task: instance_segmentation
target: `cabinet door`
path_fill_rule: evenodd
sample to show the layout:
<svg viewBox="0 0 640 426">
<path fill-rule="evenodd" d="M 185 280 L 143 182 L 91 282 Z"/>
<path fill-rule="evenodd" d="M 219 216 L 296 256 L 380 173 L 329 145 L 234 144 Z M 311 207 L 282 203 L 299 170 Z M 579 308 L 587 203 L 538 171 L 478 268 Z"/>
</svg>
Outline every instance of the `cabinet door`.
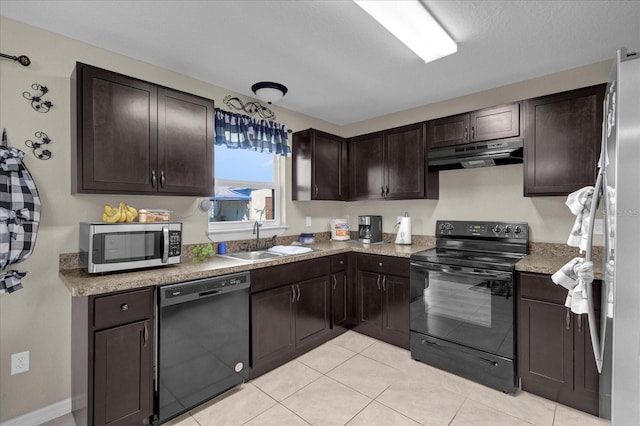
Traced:
<svg viewBox="0 0 640 426">
<path fill-rule="evenodd" d="M 410 286 L 408 278 L 400 277 L 392 275 L 383 275 L 383 295 L 384 301 L 382 330 L 385 335 L 385 340 L 407 349 L 409 349 L 410 330 L 410 303 L 409 290 Z"/>
<path fill-rule="evenodd" d="M 332 327 L 345 325 L 348 319 L 347 298 L 347 292 L 348 288 L 347 283 L 347 275 L 344 270 L 331 275 L 331 303 Z"/>
<path fill-rule="evenodd" d="M 573 344 L 572 317 L 563 305 L 527 299 L 519 299 L 518 310 L 518 370 L 522 383 L 522 389 L 542 396 L 552 400 L 557 401 L 573 387 Z"/>
<path fill-rule="evenodd" d="M 155 175 L 155 184 L 158 191 L 167 194 L 175 194 L 208 196 L 213 194 L 213 158 L 214 136 L 213 132 L 214 114 L 214 106 L 211 100 L 165 88 L 158 88 L 158 168 L 151 173 Z"/>
<path fill-rule="evenodd" d="M 153 345 L 151 341 L 152 330 L 150 320 L 146 320 L 127 325 L 101 331 L 95 333 L 94 396 L 94 425 L 126 425 L 143 424 L 143 420 L 152 415 L 153 406 L 152 401 L 152 365 Z"/>
<path fill-rule="evenodd" d="M 469 114 L 466 113 L 433 120 L 427 122 L 427 128 L 428 148 L 432 149 L 462 144 L 469 143 Z"/>
<path fill-rule="evenodd" d="M 592 347 L 588 319 L 586 315 L 574 315 L 574 394 L 571 401 L 559 401 L 565 404 L 597 416 L 599 413 L 599 376 Z M 600 312 L 596 310 L 596 324 L 599 329 L 600 326 Z"/>
<path fill-rule="evenodd" d="M 525 196 L 550 195 L 566 195 L 585 186 L 593 185 L 595 181 L 597 162 L 600 149 L 602 116 L 602 107 L 605 85 L 599 85 L 525 101 L 525 135 L 524 188 Z"/>
<path fill-rule="evenodd" d="M 342 138 L 322 132 L 314 131 L 313 147 L 312 182 L 312 199 L 321 200 L 347 200 L 348 184 L 347 155 L 346 142 Z"/>
<path fill-rule="evenodd" d="M 76 188 L 77 192 L 120 193 L 152 193 L 156 191 L 152 184 L 151 175 L 156 166 L 157 156 L 157 89 L 155 85 L 119 74 L 82 64 L 78 64 L 78 103 L 76 107 L 78 115 L 77 154 Z"/>
<path fill-rule="evenodd" d="M 349 140 L 349 165 L 350 199 L 354 200 L 369 199 L 382 199 L 384 194 L 383 145 L 382 132 L 366 135 L 354 138 Z"/>
<path fill-rule="evenodd" d="M 382 275 L 366 271 L 357 271 L 358 294 L 359 304 L 358 308 L 359 312 L 359 325 L 379 332 L 382 328 L 382 297 L 381 293 L 382 289 Z"/>
<path fill-rule="evenodd" d="M 425 150 L 424 127 L 421 122 L 416 125 L 406 126 L 384 132 L 385 198 L 392 199 L 413 199 L 425 197 Z"/>
<path fill-rule="evenodd" d="M 492 140 L 504 138 L 515 137 L 520 135 L 520 105 L 517 103 L 513 104 L 503 105 L 495 107 L 487 108 L 470 113 L 470 121 L 471 131 L 470 140 L 473 142 Z"/>
<path fill-rule="evenodd" d="M 254 368 L 262 362 L 292 350 L 295 346 L 294 313 L 294 303 L 295 295 L 293 286 L 286 286 L 251 295 L 252 351 L 252 364 Z"/>
<path fill-rule="evenodd" d="M 329 323 L 328 276 L 321 277 L 301 282 L 294 285 L 296 290 L 295 313 L 295 328 L 296 344 L 300 344 L 321 336 L 325 332 L 329 330 Z"/>
</svg>

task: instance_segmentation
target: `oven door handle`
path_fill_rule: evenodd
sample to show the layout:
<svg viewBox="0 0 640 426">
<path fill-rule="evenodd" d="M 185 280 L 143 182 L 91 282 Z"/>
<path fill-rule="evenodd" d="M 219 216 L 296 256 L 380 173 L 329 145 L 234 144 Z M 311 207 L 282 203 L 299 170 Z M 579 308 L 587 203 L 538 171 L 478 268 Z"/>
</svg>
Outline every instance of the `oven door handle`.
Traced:
<svg viewBox="0 0 640 426">
<path fill-rule="evenodd" d="M 421 263 L 411 262 L 412 269 L 446 273 L 448 274 L 460 276 L 472 276 L 506 281 L 512 279 L 512 272 L 487 271 L 479 270 L 475 268 L 461 267 L 456 267 L 456 269 L 451 269 L 447 265 L 443 265 L 431 263 Z"/>
</svg>

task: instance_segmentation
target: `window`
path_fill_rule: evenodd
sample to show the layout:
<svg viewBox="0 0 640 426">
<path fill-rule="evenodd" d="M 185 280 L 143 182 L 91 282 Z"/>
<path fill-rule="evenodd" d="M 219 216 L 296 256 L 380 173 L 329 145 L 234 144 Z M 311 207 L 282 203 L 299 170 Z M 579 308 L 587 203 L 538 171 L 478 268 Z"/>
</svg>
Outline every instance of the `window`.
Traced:
<svg viewBox="0 0 640 426">
<path fill-rule="evenodd" d="M 281 223 L 282 217 L 281 211 L 280 168 L 281 157 L 274 154 L 258 152 L 246 149 L 235 149 L 222 145 L 215 145 L 215 197 L 211 198 L 213 202 L 208 216 L 210 237 L 213 241 L 219 241 L 248 238 L 253 229 L 254 221 L 262 220 L 262 228 L 265 232 L 280 233 L 286 229 Z"/>
</svg>

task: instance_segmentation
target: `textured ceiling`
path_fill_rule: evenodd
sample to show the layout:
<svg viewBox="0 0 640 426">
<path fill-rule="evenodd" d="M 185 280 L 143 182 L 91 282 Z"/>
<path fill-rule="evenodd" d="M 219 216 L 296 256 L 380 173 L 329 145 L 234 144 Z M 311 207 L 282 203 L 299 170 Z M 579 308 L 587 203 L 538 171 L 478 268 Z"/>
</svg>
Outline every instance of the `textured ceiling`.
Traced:
<svg viewBox="0 0 640 426">
<path fill-rule="evenodd" d="M 36 26 L 251 96 L 250 86 L 257 81 L 277 81 L 289 87 L 289 93 L 279 102 L 280 106 L 337 124 L 347 124 L 548 74 L 613 58 L 618 47 L 640 51 L 640 1 L 422 1 L 458 44 L 458 53 L 428 64 L 424 63 L 355 4 L 349 0 L 311 1 L 103 1 L 30 1 L 0 0 L 0 15 Z"/>
</svg>

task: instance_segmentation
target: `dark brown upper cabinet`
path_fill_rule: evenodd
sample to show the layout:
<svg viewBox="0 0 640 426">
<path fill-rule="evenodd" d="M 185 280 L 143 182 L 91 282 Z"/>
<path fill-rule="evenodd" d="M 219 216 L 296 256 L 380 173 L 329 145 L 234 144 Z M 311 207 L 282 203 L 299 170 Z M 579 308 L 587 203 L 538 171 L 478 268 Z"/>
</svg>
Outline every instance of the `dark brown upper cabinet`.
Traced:
<svg viewBox="0 0 640 426">
<path fill-rule="evenodd" d="M 603 84 L 526 100 L 524 104 L 525 123 L 524 196 L 566 195 L 585 186 L 593 185 L 596 178 L 597 161 L 600 150 L 603 99 L 605 88 Z"/>
<path fill-rule="evenodd" d="M 432 120 L 427 122 L 427 134 L 429 149 L 439 148 L 443 147 L 520 136 L 520 103 L 512 103 L 483 109 L 471 112 Z"/>
<path fill-rule="evenodd" d="M 214 105 L 212 100 L 189 94 L 78 62 L 72 78 L 72 119 L 72 126 L 77 129 L 73 136 L 72 192 L 84 193 L 207 196 L 213 194 L 213 149 L 214 145 L 213 122 Z"/>
<path fill-rule="evenodd" d="M 292 200 L 304 201 L 311 200 L 348 200 L 347 145 L 343 138 L 313 129 L 308 129 L 293 134 L 292 151 Z"/>
<path fill-rule="evenodd" d="M 350 200 L 390 199 L 407 199 L 438 198 L 438 173 L 426 173 L 426 142 L 424 128 L 424 123 L 417 123 L 349 139 L 349 160 Z"/>
</svg>

